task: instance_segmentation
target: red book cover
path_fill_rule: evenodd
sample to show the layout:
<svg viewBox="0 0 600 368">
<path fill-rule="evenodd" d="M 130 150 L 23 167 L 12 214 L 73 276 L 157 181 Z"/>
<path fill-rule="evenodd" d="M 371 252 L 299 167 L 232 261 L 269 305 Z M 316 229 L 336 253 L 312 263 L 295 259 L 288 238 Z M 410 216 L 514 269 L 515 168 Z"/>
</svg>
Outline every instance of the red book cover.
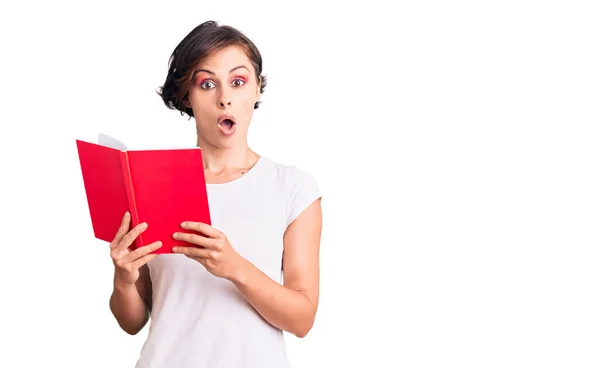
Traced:
<svg viewBox="0 0 600 368">
<path fill-rule="evenodd" d="M 188 221 L 211 223 L 201 150 L 199 147 L 183 148 L 128 150 L 124 146 L 118 148 L 76 139 L 77 148 L 90 216 L 95 237 L 110 243 L 113 240 L 126 211 L 131 212 L 131 222 L 130 229 L 142 222 L 146 222 L 148 227 L 131 246 L 131 250 L 160 240 L 163 246 L 152 253 L 172 253 L 173 246 L 192 246 L 189 243 L 173 239 L 172 234 L 177 231 L 182 232 L 191 232 L 180 227 L 181 222 Z"/>
</svg>

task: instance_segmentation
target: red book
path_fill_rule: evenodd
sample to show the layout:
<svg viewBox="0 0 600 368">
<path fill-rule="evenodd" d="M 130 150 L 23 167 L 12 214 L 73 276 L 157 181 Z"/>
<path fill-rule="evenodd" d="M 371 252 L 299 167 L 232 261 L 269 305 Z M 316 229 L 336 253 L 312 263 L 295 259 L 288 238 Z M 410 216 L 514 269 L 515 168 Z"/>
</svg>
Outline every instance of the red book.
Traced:
<svg viewBox="0 0 600 368">
<path fill-rule="evenodd" d="M 125 146 L 107 136 L 101 135 L 98 144 L 76 139 L 78 153 L 91 220 L 95 238 L 109 242 L 113 240 L 126 211 L 130 211 L 131 217 L 130 229 L 142 222 L 146 222 L 148 226 L 130 247 L 131 250 L 161 240 L 162 246 L 155 253 L 172 253 L 173 246 L 189 246 L 193 244 L 173 239 L 173 232 L 191 232 L 180 227 L 181 222 L 188 221 L 211 223 L 201 149 L 197 147 L 181 148 L 128 150 Z"/>
</svg>

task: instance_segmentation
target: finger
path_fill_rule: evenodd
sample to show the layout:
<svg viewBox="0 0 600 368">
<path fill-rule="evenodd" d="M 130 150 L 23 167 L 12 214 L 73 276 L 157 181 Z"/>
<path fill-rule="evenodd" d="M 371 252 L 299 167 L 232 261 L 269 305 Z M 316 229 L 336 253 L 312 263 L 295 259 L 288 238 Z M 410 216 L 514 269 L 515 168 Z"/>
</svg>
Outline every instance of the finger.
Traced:
<svg viewBox="0 0 600 368">
<path fill-rule="evenodd" d="M 223 247 L 223 243 L 218 239 L 210 239 L 213 240 L 209 242 L 204 246 L 207 250 L 208 249 L 216 251 L 221 252 Z"/>
<path fill-rule="evenodd" d="M 117 246 L 117 251 L 122 251 L 126 250 L 140 234 L 146 230 L 148 226 L 145 222 L 144 222 L 137 225 L 130 231 L 126 234 L 122 238 Z"/>
<path fill-rule="evenodd" d="M 158 256 L 160 254 L 148 254 L 136 260 L 132 265 L 135 269 L 139 269 L 139 268 Z"/>
<path fill-rule="evenodd" d="M 215 228 L 205 223 L 199 222 L 186 221 L 181 224 L 182 228 L 199 232 L 205 235 L 210 238 L 219 238 L 225 236 L 222 232 Z"/>
<path fill-rule="evenodd" d="M 127 232 L 129 228 L 130 219 L 130 215 L 128 211 L 126 211 L 122 219 L 122 221 L 119 228 L 110 244 L 110 248 L 111 250 L 117 247 L 117 246 L 122 238 Z"/>
<path fill-rule="evenodd" d="M 137 249 L 128 253 L 123 257 L 122 262 L 126 264 L 135 262 L 138 259 L 150 253 L 155 250 L 160 248 L 162 245 L 162 241 L 157 241 Z"/>
<path fill-rule="evenodd" d="M 189 257 L 188 255 L 188 258 L 192 259 L 198 262 L 204 266 L 206 269 L 207 267 L 207 260 L 206 258 L 194 257 Z"/>
<path fill-rule="evenodd" d="M 176 232 L 172 235 L 174 239 L 185 241 L 199 246 L 206 247 L 212 245 L 215 241 L 214 239 L 208 238 L 204 236 L 196 234 Z"/>
<path fill-rule="evenodd" d="M 173 252 L 185 255 L 189 257 L 207 259 L 214 259 L 218 258 L 218 255 L 214 254 L 216 251 L 208 249 L 204 249 L 195 247 L 173 247 Z"/>
</svg>

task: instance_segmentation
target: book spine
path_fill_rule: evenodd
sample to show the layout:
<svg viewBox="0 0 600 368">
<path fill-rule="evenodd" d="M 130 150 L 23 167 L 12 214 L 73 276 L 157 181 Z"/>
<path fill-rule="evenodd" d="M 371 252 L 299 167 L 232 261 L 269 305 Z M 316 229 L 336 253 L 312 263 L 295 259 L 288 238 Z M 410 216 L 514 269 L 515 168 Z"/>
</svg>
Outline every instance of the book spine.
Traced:
<svg viewBox="0 0 600 368">
<path fill-rule="evenodd" d="M 131 173 L 130 169 L 129 156 L 127 151 L 121 151 L 121 158 L 122 168 L 129 206 L 131 217 L 131 229 L 140 223 L 140 221 L 136 206 L 135 195 Z M 144 244 L 142 238 L 142 233 L 135 240 L 132 249 L 136 249 L 140 247 Z"/>
</svg>

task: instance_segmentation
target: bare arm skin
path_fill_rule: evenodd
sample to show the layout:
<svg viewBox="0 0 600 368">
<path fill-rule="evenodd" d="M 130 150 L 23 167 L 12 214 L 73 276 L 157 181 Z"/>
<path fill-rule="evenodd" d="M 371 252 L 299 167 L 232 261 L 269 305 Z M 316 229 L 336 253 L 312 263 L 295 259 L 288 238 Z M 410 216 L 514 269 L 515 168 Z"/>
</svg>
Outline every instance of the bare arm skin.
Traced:
<svg viewBox="0 0 600 368">
<path fill-rule="evenodd" d="M 298 337 L 305 337 L 313 326 L 319 301 L 319 254 L 322 220 L 320 199 L 312 204 L 290 224 L 284 236 L 284 253 L 283 262 L 284 282 L 283 286 L 270 278 L 249 262 L 246 261 L 232 281 L 238 288 L 248 301 L 269 323 Z"/>
<path fill-rule="evenodd" d="M 177 232 L 172 236 L 200 246 L 198 247 L 174 247 L 173 252 L 183 254 L 199 262 L 214 275 L 231 281 L 239 290 L 245 298 L 264 319 L 274 326 L 303 338 L 313 326 L 319 299 L 319 253 L 322 222 L 321 203 L 320 199 L 314 202 L 289 225 L 284 235 L 284 250 L 283 263 L 284 285 L 280 284 L 265 274 L 235 251 L 225 234 L 210 225 L 198 222 L 187 222 L 181 226 L 186 229 L 199 231 L 207 236 Z"/>
<path fill-rule="evenodd" d="M 130 214 L 126 213 L 122 223 L 114 239 L 110 245 L 112 259 L 115 266 L 114 283 L 114 288 L 109 301 L 110 310 L 121 328 L 129 334 L 134 335 L 144 328 L 150 317 L 152 294 L 152 287 L 147 263 L 158 255 L 149 253 L 158 248 L 162 245 L 159 241 L 131 251 L 128 248 L 132 243 L 147 227 L 143 224 L 138 225 L 129 232 Z"/>
</svg>

